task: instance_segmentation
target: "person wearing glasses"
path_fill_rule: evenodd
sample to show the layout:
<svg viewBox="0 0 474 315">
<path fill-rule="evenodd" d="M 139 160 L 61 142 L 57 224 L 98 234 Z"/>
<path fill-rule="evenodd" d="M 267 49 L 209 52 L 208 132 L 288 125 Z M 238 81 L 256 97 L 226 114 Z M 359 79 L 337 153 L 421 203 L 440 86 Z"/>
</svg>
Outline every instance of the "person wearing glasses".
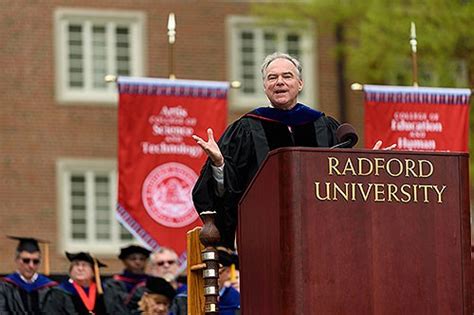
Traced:
<svg viewBox="0 0 474 315">
<path fill-rule="evenodd" d="M 187 286 L 177 281 L 180 269 L 178 255 L 173 249 L 165 247 L 161 247 L 150 255 L 149 264 L 147 270 L 147 274 L 152 277 L 162 278 L 169 282 L 178 295 L 179 296 L 187 291 Z M 146 291 L 145 283 L 142 283 L 137 286 L 135 292 L 130 293 L 130 299 L 127 305 L 128 309 L 133 313 L 136 313 L 139 308 L 138 303 Z M 187 306 L 182 304 L 180 299 L 174 299 L 172 305 L 173 308 L 183 310 Z M 186 312 L 178 312 L 174 311 L 173 314 L 186 314 Z"/>
<path fill-rule="evenodd" d="M 165 279 L 172 284 L 179 294 L 182 290 L 182 286 L 177 280 L 179 273 L 179 262 L 177 253 L 173 249 L 165 247 L 160 247 L 159 249 L 151 254 L 150 259 L 149 274 L 156 277 L 160 277 Z"/>
<path fill-rule="evenodd" d="M 44 275 L 38 273 L 41 262 L 41 253 L 38 240 L 31 238 L 8 236 L 8 238 L 20 241 L 16 249 L 15 262 L 17 270 L 1 279 L 0 284 L 0 314 L 42 314 L 41 312 L 46 295 L 50 288 L 58 284 Z"/>
<path fill-rule="evenodd" d="M 106 288 L 113 290 L 122 297 L 124 304 L 128 303 L 129 297 L 136 289 L 138 285 L 146 281 L 147 277 L 145 270 L 151 251 L 143 247 L 136 245 L 131 245 L 120 249 L 120 253 L 118 257 L 122 262 L 125 268 L 121 274 L 116 274 L 104 284 Z"/>
</svg>

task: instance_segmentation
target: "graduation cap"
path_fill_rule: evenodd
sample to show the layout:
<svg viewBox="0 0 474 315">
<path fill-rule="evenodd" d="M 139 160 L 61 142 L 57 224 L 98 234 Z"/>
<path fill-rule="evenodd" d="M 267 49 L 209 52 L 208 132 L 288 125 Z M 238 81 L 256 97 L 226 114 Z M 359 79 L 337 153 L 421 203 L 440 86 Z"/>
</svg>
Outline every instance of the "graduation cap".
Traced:
<svg viewBox="0 0 474 315">
<path fill-rule="evenodd" d="M 165 296 L 169 299 L 170 303 L 176 295 L 176 291 L 169 282 L 164 279 L 160 277 L 158 277 L 148 276 L 146 283 L 145 289 L 147 293 L 153 294 L 157 294 Z"/>
<path fill-rule="evenodd" d="M 239 270 L 239 259 L 237 254 L 231 250 L 227 248 L 223 247 L 217 247 L 218 257 L 219 262 L 222 266 L 226 267 L 230 267 L 230 280 L 233 282 L 237 280 L 237 277 L 236 270 Z"/>
<path fill-rule="evenodd" d="M 34 238 L 30 237 L 25 237 L 13 236 L 7 235 L 7 238 L 18 241 L 19 242 L 16 249 L 17 252 L 20 253 L 24 251 L 29 252 L 27 253 L 41 252 L 39 244 L 40 243 L 44 245 L 44 275 L 50 275 L 49 256 L 49 242 L 47 241 Z"/>
<path fill-rule="evenodd" d="M 70 262 L 77 261 L 85 261 L 89 263 L 93 266 L 97 263 L 98 267 L 107 267 L 107 265 L 101 262 L 90 254 L 91 253 L 86 252 L 82 252 L 74 253 L 65 252 L 67 258 Z"/>
<path fill-rule="evenodd" d="M 229 267 L 233 265 L 238 269 L 239 269 L 239 262 L 238 255 L 233 252 L 229 250 L 219 247 L 217 248 L 218 256 L 218 260 L 221 265 L 225 267 Z"/>
<path fill-rule="evenodd" d="M 48 242 L 29 237 L 8 236 L 6 237 L 13 240 L 19 241 L 18 245 L 16 250 L 19 252 L 26 251 L 30 253 L 37 252 L 41 252 L 40 248 L 39 243 L 46 243 Z"/>
<path fill-rule="evenodd" d="M 121 249 L 118 258 L 122 260 L 126 259 L 130 255 L 138 253 L 138 254 L 142 254 L 148 258 L 150 255 L 151 251 L 143 247 L 136 245 L 131 245 Z"/>
<path fill-rule="evenodd" d="M 70 262 L 77 261 L 84 261 L 89 263 L 92 265 L 94 272 L 95 280 L 98 290 L 98 294 L 103 294 L 103 289 L 101 283 L 100 273 L 99 268 L 102 267 L 107 267 L 107 265 L 101 262 L 96 258 L 87 252 L 83 252 L 73 253 L 65 252 L 67 258 Z"/>
</svg>

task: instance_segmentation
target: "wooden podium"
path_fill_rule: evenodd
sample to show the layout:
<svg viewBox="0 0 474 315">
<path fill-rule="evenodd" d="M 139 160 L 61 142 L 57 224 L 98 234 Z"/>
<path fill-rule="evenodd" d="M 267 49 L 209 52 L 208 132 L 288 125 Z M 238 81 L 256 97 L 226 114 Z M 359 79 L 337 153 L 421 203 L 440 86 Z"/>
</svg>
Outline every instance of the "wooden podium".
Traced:
<svg viewBox="0 0 474 315">
<path fill-rule="evenodd" d="M 271 152 L 241 200 L 239 211 L 238 239 L 241 274 L 241 306 L 243 315 L 285 314 L 471 314 L 470 226 L 467 154 L 297 148 L 283 148 Z"/>
</svg>

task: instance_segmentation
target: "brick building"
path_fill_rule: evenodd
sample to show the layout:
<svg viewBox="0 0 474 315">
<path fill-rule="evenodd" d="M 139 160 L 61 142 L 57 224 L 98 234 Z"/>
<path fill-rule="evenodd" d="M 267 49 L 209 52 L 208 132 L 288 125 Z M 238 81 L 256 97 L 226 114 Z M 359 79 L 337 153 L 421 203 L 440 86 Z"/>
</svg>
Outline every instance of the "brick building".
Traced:
<svg viewBox="0 0 474 315">
<path fill-rule="evenodd" d="M 261 26 L 251 14 L 251 1 L 234 0 L 101 0 L 50 1 L 10 0 L 0 8 L 0 69 L 0 105 L 0 273 L 6 273 L 14 269 L 13 258 L 15 243 L 6 239 L 3 235 L 18 235 L 33 236 L 51 241 L 51 272 L 66 272 L 65 251 L 89 250 L 111 265 L 107 272 L 119 271 L 121 264 L 114 259 L 120 246 L 129 242 L 130 237 L 114 218 L 116 185 L 117 119 L 117 96 L 115 84 L 104 83 L 104 74 L 160 77 L 168 77 L 167 19 L 170 12 L 175 12 L 177 24 L 177 40 L 175 46 L 176 78 L 227 81 L 238 80 L 243 83 L 242 89 L 231 91 L 229 122 L 254 106 L 266 104 L 258 71 L 264 54 L 276 50 L 287 51 L 300 57 L 304 66 L 305 91 L 302 100 L 339 119 L 340 98 L 337 69 L 334 53 L 335 39 L 332 32 L 321 32 L 313 25 L 304 30 Z M 344 118 L 362 131 L 362 107 L 357 95 L 346 92 L 352 105 Z"/>
</svg>

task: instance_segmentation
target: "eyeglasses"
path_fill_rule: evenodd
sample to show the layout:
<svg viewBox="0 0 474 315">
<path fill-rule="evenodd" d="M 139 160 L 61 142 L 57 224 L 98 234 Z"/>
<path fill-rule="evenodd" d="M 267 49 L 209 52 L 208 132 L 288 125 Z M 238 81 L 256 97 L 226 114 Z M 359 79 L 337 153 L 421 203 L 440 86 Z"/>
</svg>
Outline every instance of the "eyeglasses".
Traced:
<svg viewBox="0 0 474 315">
<path fill-rule="evenodd" d="M 161 267 L 162 266 L 166 263 L 170 265 L 172 265 L 176 263 L 176 261 L 174 260 L 169 260 L 165 261 L 159 261 L 155 263 L 156 265 Z"/>
<path fill-rule="evenodd" d="M 23 258 L 22 258 L 21 257 L 21 261 L 25 264 L 30 264 L 30 262 L 33 262 L 34 265 L 38 265 L 40 263 L 40 259 Z"/>
</svg>

